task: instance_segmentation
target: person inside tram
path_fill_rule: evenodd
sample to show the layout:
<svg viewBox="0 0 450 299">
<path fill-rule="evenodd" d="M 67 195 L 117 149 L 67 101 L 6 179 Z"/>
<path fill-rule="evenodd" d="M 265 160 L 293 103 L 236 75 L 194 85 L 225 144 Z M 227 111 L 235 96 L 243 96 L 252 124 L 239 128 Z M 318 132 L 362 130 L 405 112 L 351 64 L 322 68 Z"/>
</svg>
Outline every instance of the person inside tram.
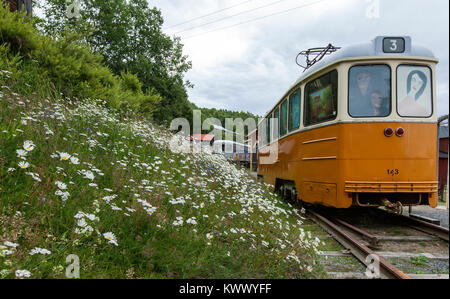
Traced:
<svg viewBox="0 0 450 299">
<path fill-rule="evenodd" d="M 381 92 L 377 90 L 371 93 L 371 97 L 370 99 L 372 107 L 371 114 L 373 115 L 367 115 L 370 116 L 385 116 L 389 114 L 389 109 L 386 104 L 386 99 L 384 99 Z"/>
<path fill-rule="evenodd" d="M 373 82 L 372 78 L 372 74 L 366 70 L 361 70 L 356 76 L 356 84 L 351 84 L 350 95 L 350 114 L 353 116 L 366 116 L 367 112 L 368 111 L 372 110 L 372 106 L 370 102 L 371 95 L 369 90 L 372 89 Z"/>
</svg>

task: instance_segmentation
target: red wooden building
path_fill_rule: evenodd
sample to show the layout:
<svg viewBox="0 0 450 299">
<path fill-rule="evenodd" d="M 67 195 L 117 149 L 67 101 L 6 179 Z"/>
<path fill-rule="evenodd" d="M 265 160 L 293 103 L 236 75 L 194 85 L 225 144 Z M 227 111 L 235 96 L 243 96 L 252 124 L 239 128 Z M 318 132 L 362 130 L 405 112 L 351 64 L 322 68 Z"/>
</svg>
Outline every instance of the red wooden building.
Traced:
<svg viewBox="0 0 450 299">
<path fill-rule="evenodd" d="M 439 129 L 439 194 L 443 196 L 444 187 L 447 183 L 448 167 L 449 138 L 449 129 L 448 124 L 445 126 L 440 126 Z"/>
</svg>

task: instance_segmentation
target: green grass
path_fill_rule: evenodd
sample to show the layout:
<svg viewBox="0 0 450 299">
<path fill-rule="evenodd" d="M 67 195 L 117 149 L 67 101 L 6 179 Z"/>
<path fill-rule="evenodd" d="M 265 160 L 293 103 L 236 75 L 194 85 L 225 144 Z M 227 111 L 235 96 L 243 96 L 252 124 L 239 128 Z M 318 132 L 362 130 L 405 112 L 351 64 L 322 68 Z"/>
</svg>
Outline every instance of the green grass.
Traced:
<svg viewBox="0 0 450 299">
<path fill-rule="evenodd" d="M 417 266 L 423 266 L 428 264 L 429 260 L 427 257 L 423 256 L 420 256 L 418 257 L 411 257 L 411 263 Z"/>
</svg>

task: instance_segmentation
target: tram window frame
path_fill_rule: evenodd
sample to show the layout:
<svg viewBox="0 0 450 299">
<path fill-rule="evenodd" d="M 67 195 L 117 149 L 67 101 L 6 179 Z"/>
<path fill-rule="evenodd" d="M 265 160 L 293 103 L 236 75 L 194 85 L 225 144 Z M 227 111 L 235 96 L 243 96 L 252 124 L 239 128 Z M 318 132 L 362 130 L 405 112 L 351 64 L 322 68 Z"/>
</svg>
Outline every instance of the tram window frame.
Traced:
<svg viewBox="0 0 450 299">
<path fill-rule="evenodd" d="M 387 118 L 391 116 L 393 111 L 393 99 L 392 95 L 393 89 L 393 72 L 392 68 L 389 64 L 385 64 L 379 63 L 381 64 L 361 64 L 353 65 L 353 66 L 349 68 L 348 75 L 348 79 L 347 96 L 348 94 L 347 103 L 347 112 L 350 117 L 355 119 L 370 118 Z M 385 116 L 353 116 L 350 111 L 350 87 L 351 89 L 350 82 L 350 73 L 353 67 L 362 67 L 366 66 L 386 66 L 389 68 L 390 74 L 389 94 L 390 98 L 389 113 Z"/>
<path fill-rule="evenodd" d="M 288 112 L 289 105 L 287 97 L 281 104 L 280 107 L 280 112 L 279 131 L 279 136 L 280 138 L 286 136 L 288 133 L 288 118 L 289 110 Z M 286 107 L 286 114 L 283 119 L 283 106 L 285 105 Z M 284 131 L 282 131 L 283 129 L 283 121 L 284 119 Z"/>
<path fill-rule="evenodd" d="M 434 105 L 435 101 L 434 88 L 434 81 L 433 70 L 430 66 L 421 64 L 399 64 L 396 69 L 396 87 L 395 85 L 396 91 L 396 108 L 398 116 L 402 118 L 409 118 L 424 119 L 428 119 L 432 118 L 435 112 Z M 428 116 L 402 116 L 399 112 L 399 90 L 398 86 L 399 82 L 398 77 L 399 68 L 403 66 L 412 67 L 424 67 L 429 69 L 430 73 L 430 77 L 431 105 L 431 114 Z"/>
<path fill-rule="evenodd" d="M 273 114 L 273 118 L 274 122 L 273 123 L 277 122 L 277 126 L 273 125 L 273 139 L 274 141 L 279 139 L 280 136 L 279 135 L 280 114 L 280 106 L 279 106 L 274 110 Z"/>
<path fill-rule="evenodd" d="M 301 120 L 301 113 L 302 113 L 301 109 L 302 107 L 301 103 L 302 97 L 302 92 L 300 87 L 290 94 L 289 98 L 289 103 L 288 122 L 288 131 L 291 132 L 296 130 L 300 128 Z M 293 113 L 293 107 L 292 103 L 293 103 L 292 99 L 297 95 L 297 92 L 299 94 L 298 103 L 298 125 L 294 127 L 293 124 L 293 116 L 292 111 Z"/>
<path fill-rule="evenodd" d="M 303 115 L 303 123 L 305 127 L 308 127 L 316 125 L 333 121 L 337 119 L 339 111 L 339 73 L 337 69 L 331 71 L 312 80 L 308 82 L 305 86 L 303 96 L 304 100 L 304 104 L 303 106 L 304 110 Z M 322 79 L 327 76 L 331 77 L 330 78 L 330 84 L 327 84 L 332 86 L 332 95 L 334 95 L 333 101 L 335 106 L 334 117 L 315 122 L 309 121 L 308 123 L 308 113 L 309 109 L 308 100 L 310 94 L 309 90 L 311 85 L 318 80 Z M 335 76 L 335 80 L 336 86 L 333 86 L 332 79 L 333 74 Z"/>
</svg>

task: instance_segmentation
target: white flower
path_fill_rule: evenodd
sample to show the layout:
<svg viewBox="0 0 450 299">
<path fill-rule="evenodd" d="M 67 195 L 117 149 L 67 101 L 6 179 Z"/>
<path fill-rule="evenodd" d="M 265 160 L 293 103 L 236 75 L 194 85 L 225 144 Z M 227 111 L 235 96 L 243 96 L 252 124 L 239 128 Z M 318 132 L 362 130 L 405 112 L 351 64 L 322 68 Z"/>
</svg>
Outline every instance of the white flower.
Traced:
<svg viewBox="0 0 450 299">
<path fill-rule="evenodd" d="M 110 195 L 112 196 L 108 196 L 102 197 L 104 198 L 102 199 L 108 203 L 114 199 L 117 198 L 117 195 Z"/>
<path fill-rule="evenodd" d="M 67 185 L 65 183 L 58 181 L 56 183 L 55 181 L 55 186 L 56 184 L 58 188 L 62 190 L 66 190 L 67 189 Z"/>
<path fill-rule="evenodd" d="M 25 159 L 26 155 L 27 157 L 28 152 L 22 149 L 20 149 L 16 150 L 16 151 L 18 158 Z"/>
<path fill-rule="evenodd" d="M 189 219 L 185 222 L 193 225 L 194 225 L 198 224 L 197 223 L 196 219 L 197 218 L 193 217 Z"/>
<path fill-rule="evenodd" d="M 23 147 L 27 152 L 32 152 L 30 151 L 34 150 L 35 146 L 33 142 L 28 140 L 26 142 L 25 140 Z"/>
<path fill-rule="evenodd" d="M 27 278 L 31 276 L 31 273 L 29 271 L 25 270 L 16 270 L 15 273 L 16 277 L 20 278 L 27 277 Z"/>
<path fill-rule="evenodd" d="M 109 243 L 114 244 L 116 246 L 118 246 L 117 240 L 115 236 L 112 232 L 107 232 L 109 233 L 104 233 L 103 235 L 105 239 L 109 240 Z"/>
<path fill-rule="evenodd" d="M 93 173 L 91 171 L 87 171 L 84 173 L 84 177 L 91 180 L 91 181 L 95 179 L 93 178 L 95 178 Z"/>
<path fill-rule="evenodd" d="M 182 217 L 178 217 L 176 218 L 177 220 L 173 222 L 173 225 L 176 226 L 182 226 L 184 222 Z"/>
<path fill-rule="evenodd" d="M 63 152 L 64 153 L 60 153 L 60 160 L 64 160 L 65 161 L 70 159 L 71 155 L 67 153 Z"/>
<path fill-rule="evenodd" d="M 80 163 L 78 158 L 73 156 L 70 158 L 71 163 L 75 165 L 79 165 Z"/>
<path fill-rule="evenodd" d="M 7 241 L 3 244 L 6 246 L 16 248 L 20 245 L 19 244 Z"/>
<path fill-rule="evenodd" d="M 45 255 L 49 255 L 52 253 L 49 250 L 41 248 L 35 247 L 37 248 L 32 249 L 30 253 L 30 255 L 40 254 Z"/>
<path fill-rule="evenodd" d="M 60 196 L 63 201 L 65 201 L 70 197 L 70 193 L 68 192 L 62 192 L 61 190 L 57 190 L 55 193 L 55 195 Z"/>
<path fill-rule="evenodd" d="M 30 167 L 30 164 L 27 162 L 22 161 L 20 162 L 19 162 L 18 166 L 23 169 L 27 169 L 26 168 Z"/>
<path fill-rule="evenodd" d="M 208 233 L 207 232 L 206 237 L 208 240 L 214 239 L 212 238 L 214 237 L 213 234 L 209 233 Z"/>
<path fill-rule="evenodd" d="M 36 181 L 41 182 L 41 179 L 39 178 L 39 174 L 32 173 L 30 172 L 25 173 L 30 176 Z"/>
</svg>

